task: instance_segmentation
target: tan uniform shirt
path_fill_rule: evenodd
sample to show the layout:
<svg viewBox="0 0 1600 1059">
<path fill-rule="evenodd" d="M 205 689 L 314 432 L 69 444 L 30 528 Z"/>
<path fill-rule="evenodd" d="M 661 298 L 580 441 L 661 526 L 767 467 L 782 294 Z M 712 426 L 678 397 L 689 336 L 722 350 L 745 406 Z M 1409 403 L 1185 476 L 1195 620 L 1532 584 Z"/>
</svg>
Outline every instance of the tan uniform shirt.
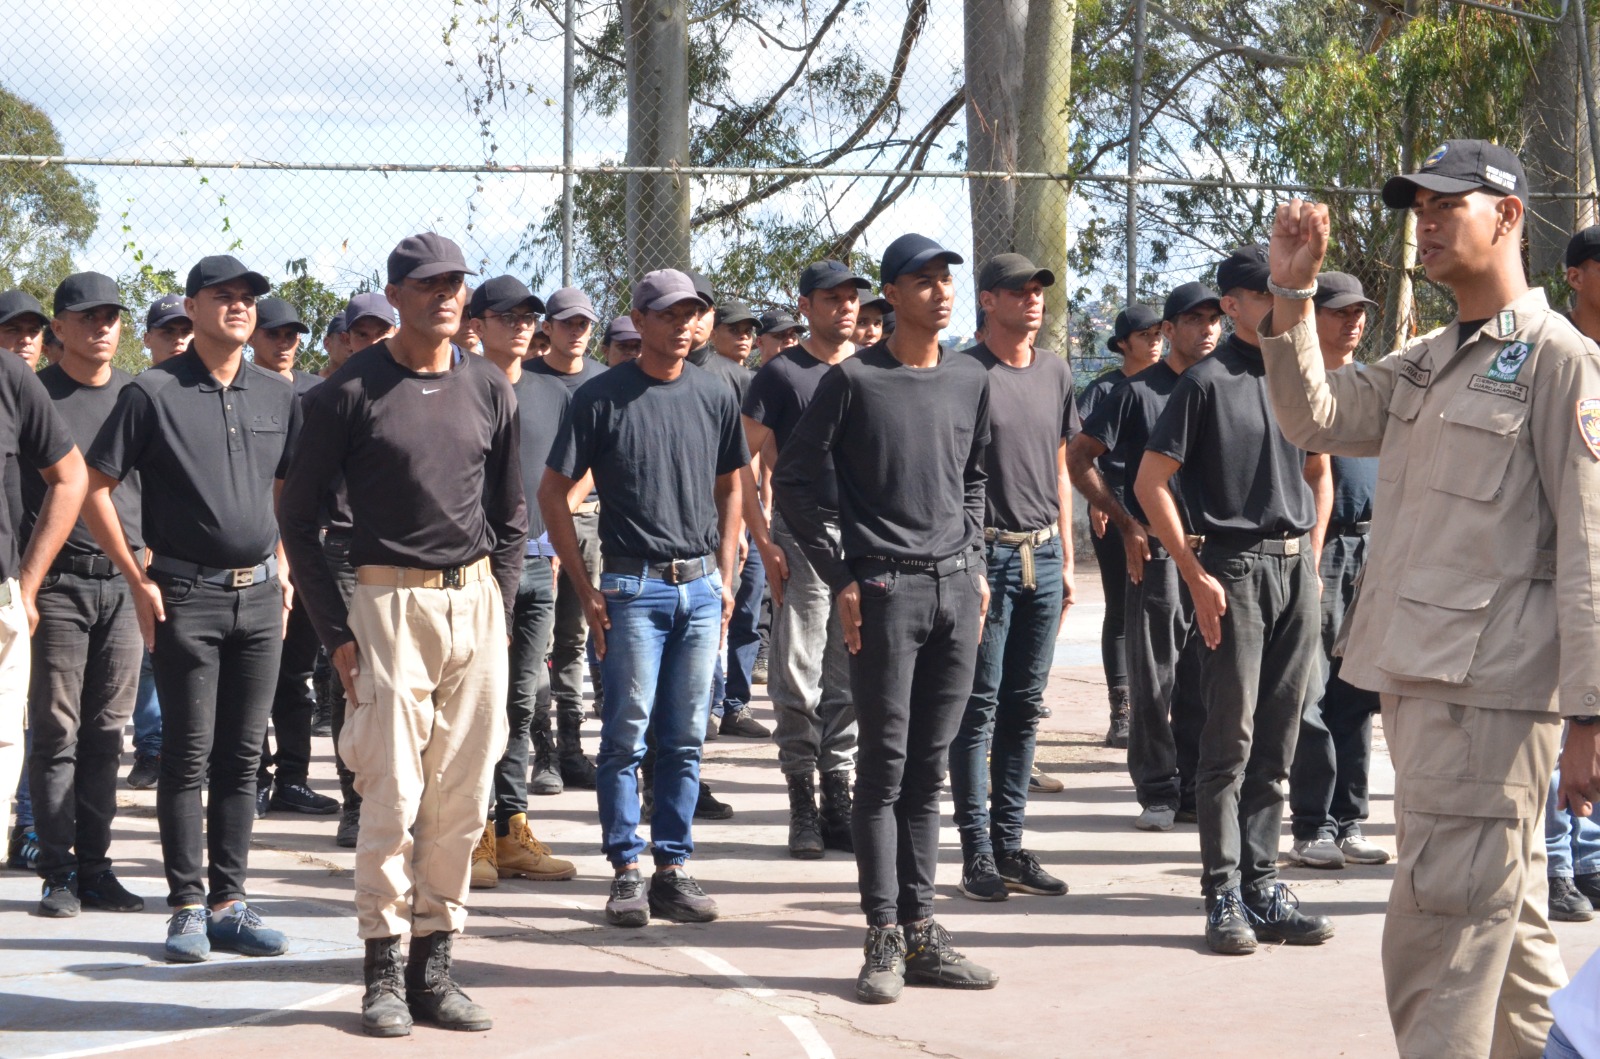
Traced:
<svg viewBox="0 0 1600 1059">
<path fill-rule="evenodd" d="M 1309 320 L 1262 342 L 1273 404 L 1285 435 L 1307 450 L 1380 458 L 1369 559 L 1345 626 L 1343 679 L 1370 690 L 1487 708 L 1552 710 L 1569 715 L 1600 714 L 1600 377 L 1600 350 L 1548 305 L 1542 289 L 1520 296 L 1458 349 L 1454 324 L 1416 340 L 1378 363 L 1325 373 L 1313 324 Z"/>
</svg>

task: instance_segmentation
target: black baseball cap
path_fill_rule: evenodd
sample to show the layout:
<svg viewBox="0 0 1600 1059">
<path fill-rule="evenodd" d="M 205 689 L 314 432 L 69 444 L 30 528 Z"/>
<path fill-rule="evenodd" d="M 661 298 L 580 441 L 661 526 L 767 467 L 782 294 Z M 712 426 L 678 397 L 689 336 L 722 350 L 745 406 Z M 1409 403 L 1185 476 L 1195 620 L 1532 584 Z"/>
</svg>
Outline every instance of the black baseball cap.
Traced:
<svg viewBox="0 0 1600 1059">
<path fill-rule="evenodd" d="M 1216 304 L 1220 311 L 1220 295 L 1202 283 L 1198 282 L 1190 282 L 1181 285 L 1170 292 L 1165 301 L 1161 321 L 1173 321 L 1183 314 L 1194 310 L 1208 303 Z"/>
<path fill-rule="evenodd" d="M 1570 268 L 1577 267 L 1589 260 L 1600 260 L 1600 224 L 1586 228 L 1573 235 L 1567 246 L 1565 253 L 1565 267 Z"/>
<path fill-rule="evenodd" d="M 66 311 L 86 311 L 97 308 L 114 307 L 121 311 L 130 311 L 122 303 L 116 282 L 110 277 L 94 272 L 82 272 L 69 275 L 59 284 L 54 293 L 54 311 L 57 315 Z"/>
<path fill-rule="evenodd" d="M 641 341 L 641 336 L 629 315 L 622 315 L 614 318 L 606 328 L 603 343 L 609 345 L 617 342 L 636 341 Z"/>
<path fill-rule="evenodd" d="M 849 284 L 861 289 L 870 289 L 871 284 L 869 280 L 859 275 L 842 262 L 832 259 L 824 259 L 810 264 L 801 272 L 799 280 L 799 295 L 807 296 L 817 289 L 832 289 L 839 286 Z"/>
<path fill-rule="evenodd" d="M 460 272 L 466 275 L 478 275 L 468 268 L 461 248 L 452 240 L 433 232 L 426 232 L 407 237 L 400 242 L 389 255 L 387 262 L 388 284 L 398 284 L 408 277 L 422 279 L 453 272 Z"/>
<path fill-rule="evenodd" d="M 1112 336 L 1107 341 L 1108 350 L 1122 354 L 1121 344 L 1131 335 L 1162 323 L 1162 318 L 1152 309 L 1139 303 L 1131 303 L 1115 316 Z"/>
<path fill-rule="evenodd" d="M 982 292 L 998 289 L 1020 290 L 1031 280 L 1037 279 L 1046 287 L 1054 285 L 1057 277 L 1050 270 L 1036 266 L 1025 255 L 1014 253 L 1004 253 L 995 256 L 984 263 L 979 272 L 977 291 Z"/>
<path fill-rule="evenodd" d="M 741 299 L 728 299 L 716 308 L 715 322 L 717 326 L 745 322 L 757 323 L 757 318 L 747 303 Z"/>
<path fill-rule="evenodd" d="M 891 314 L 893 310 L 891 303 L 885 297 L 880 297 L 863 301 L 860 305 L 860 309 L 873 308 L 885 315 Z"/>
<path fill-rule="evenodd" d="M 257 328 L 264 330 L 287 326 L 291 326 L 297 331 L 303 334 L 309 333 L 310 329 L 300 318 L 295 307 L 280 297 L 269 297 L 257 301 Z"/>
<path fill-rule="evenodd" d="M 148 309 L 146 317 L 146 331 L 158 329 L 175 320 L 190 320 L 185 309 L 183 296 L 176 294 L 166 294 L 153 301 Z"/>
<path fill-rule="evenodd" d="M 326 331 L 326 335 L 332 335 L 343 334 L 348 331 L 348 326 L 346 314 L 346 310 L 342 309 L 330 319 Z"/>
<path fill-rule="evenodd" d="M 682 270 L 689 278 L 697 294 L 707 307 L 714 307 L 716 303 L 714 288 L 710 280 L 700 272 L 692 269 Z"/>
<path fill-rule="evenodd" d="M 50 318 L 40 303 L 30 294 L 21 290 L 11 290 L 0 293 L 0 324 L 4 324 L 22 315 L 34 315 L 39 317 L 42 323 L 48 324 Z"/>
<path fill-rule="evenodd" d="M 468 302 L 467 314 L 470 318 L 481 319 L 487 311 L 504 313 L 530 302 L 533 313 L 545 313 L 545 304 L 520 279 L 512 275 L 502 275 L 487 280 L 474 290 Z"/>
<path fill-rule="evenodd" d="M 563 287 L 552 293 L 545 304 L 544 310 L 552 320 L 565 320 L 575 316 L 582 316 L 593 322 L 598 322 L 598 316 L 588 295 L 578 287 Z"/>
<path fill-rule="evenodd" d="M 261 274 L 251 270 L 236 258 L 229 255 L 214 255 L 202 258 L 190 271 L 186 281 L 185 292 L 188 297 L 194 297 L 201 289 L 242 278 L 247 280 L 255 297 L 261 297 L 271 290 L 270 282 Z"/>
<path fill-rule="evenodd" d="M 1378 304 L 1365 296 L 1361 282 L 1355 276 L 1341 272 L 1326 272 L 1317 276 L 1317 293 L 1312 297 L 1317 308 L 1341 309 L 1358 304 L 1363 304 L 1376 308 Z"/>
<path fill-rule="evenodd" d="M 766 335 L 792 330 L 806 331 L 806 326 L 797 320 L 789 312 L 782 310 L 773 310 L 759 315 L 757 335 Z"/>
<path fill-rule="evenodd" d="M 1238 289 L 1266 293 L 1270 276 L 1270 268 L 1267 248 L 1259 244 L 1249 244 L 1237 248 L 1219 264 L 1217 271 L 1217 288 L 1224 293 Z"/>
<path fill-rule="evenodd" d="M 395 325 L 395 316 L 393 306 L 381 292 L 369 291 L 352 296 L 343 312 L 345 332 L 349 330 L 363 318 L 374 318 L 382 321 L 391 327 Z"/>
<path fill-rule="evenodd" d="M 1425 159 L 1417 172 L 1393 176 L 1383 185 L 1382 196 L 1385 204 L 1392 209 L 1406 209 L 1412 205 L 1417 187 L 1443 194 L 1457 194 L 1481 190 L 1500 196 L 1513 196 L 1527 204 L 1527 178 L 1521 162 L 1512 151 L 1484 140 L 1447 140 Z"/>
<path fill-rule="evenodd" d="M 891 310 L 884 313 L 883 318 L 883 326 L 885 335 L 893 333 L 896 328 L 896 316 L 894 311 Z"/>
<path fill-rule="evenodd" d="M 880 283 L 885 286 L 897 279 L 902 274 L 919 270 L 935 259 L 942 258 L 949 264 L 964 264 L 964 258 L 955 252 L 947 250 L 928 237 L 915 233 L 907 233 L 894 240 L 885 250 L 880 267 Z"/>
</svg>

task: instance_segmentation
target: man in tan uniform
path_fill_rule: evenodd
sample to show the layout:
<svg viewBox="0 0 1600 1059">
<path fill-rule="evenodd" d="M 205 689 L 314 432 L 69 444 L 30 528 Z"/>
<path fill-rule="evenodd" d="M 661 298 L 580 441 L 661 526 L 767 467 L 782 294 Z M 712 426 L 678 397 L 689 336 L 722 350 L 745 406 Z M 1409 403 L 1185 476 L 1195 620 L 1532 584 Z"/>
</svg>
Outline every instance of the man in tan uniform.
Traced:
<svg viewBox="0 0 1600 1059">
<path fill-rule="evenodd" d="M 1345 456 L 1380 456 L 1369 568 L 1347 619 L 1342 677 L 1382 695 L 1383 726 L 1397 773 L 1398 864 L 1385 926 L 1383 959 L 1389 1007 L 1403 1057 L 1539 1056 L 1552 1022 L 1547 998 L 1566 978 L 1547 918 L 1542 805 L 1565 717 L 1574 721 L 1563 756 L 1562 798 L 1585 815 L 1596 795 L 1596 714 L 1600 712 L 1600 538 L 1589 535 L 1600 522 L 1600 351 L 1527 286 L 1520 256 L 1527 179 L 1516 157 L 1499 146 L 1471 140 L 1446 142 L 1416 173 L 1395 177 L 1383 189 L 1387 205 L 1414 211 L 1421 262 L 1429 278 L 1453 290 L 1459 318 L 1376 364 L 1324 372 L 1310 302 L 1329 233 L 1326 208 L 1295 200 L 1279 209 L 1270 246 L 1274 308 L 1263 346 L 1274 405 L 1284 432 L 1299 445 Z"/>
</svg>

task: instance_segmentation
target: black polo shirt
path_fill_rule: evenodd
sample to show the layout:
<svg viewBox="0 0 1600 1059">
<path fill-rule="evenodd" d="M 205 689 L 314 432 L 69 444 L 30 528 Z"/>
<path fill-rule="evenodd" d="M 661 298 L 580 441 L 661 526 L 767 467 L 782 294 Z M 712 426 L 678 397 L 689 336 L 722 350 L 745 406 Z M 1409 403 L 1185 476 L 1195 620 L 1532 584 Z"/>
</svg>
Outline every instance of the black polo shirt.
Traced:
<svg viewBox="0 0 1600 1059">
<path fill-rule="evenodd" d="M 813 398 L 821 380 L 833 366 L 815 357 L 800 344 L 779 353 L 753 375 L 742 405 L 743 414 L 773 432 L 779 455 L 776 463 L 781 464 L 783 451 L 803 413 Z M 831 455 L 827 459 L 825 472 L 817 480 L 819 502 L 831 513 L 839 508 Z"/>
<path fill-rule="evenodd" d="M 520 453 L 521 477 L 527 508 L 527 537 L 531 540 L 543 534 L 546 528 L 537 502 L 537 493 L 550 453 L 571 399 L 568 389 L 551 376 L 530 372 L 525 368 L 512 388 L 516 396 L 520 431 Z"/>
<path fill-rule="evenodd" d="M 1186 371 L 1175 387 L 1146 447 L 1183 464 L 1182 488 L 1194 533 L 1204 534 L 1232 532 L 1260 536 L 1283 536 L 1307 533 L 1315 523 L 1314 497 L 1303 476 L 1306 453 L 1287 440 L 1277 425 L 1268 394 L 1261 351 L 1231 334 L 1213 353 Z"/>
<path fill-rule="evenodd" d="M 88 386 L 77 381 L 57 364 L 44 367 L 36 376 L 82 448 L 89 447 L 112 412 L 121 391 L 132 382 L 132 376 L 116 368 L 111 368 L 111 377 L 101 386 Z M 131 473 L 111 495 L 129 548 L 136 550 L 143 546 L 140 482 L 138 472 Z M 44 502 L 47 486 L 40 472 L 30 465 L 23 465 L 21 471 L 21 493 L 23 504 L 23 540 L 30 538 Z M 80 516 L 61 550 L 63 556 L 96 556 L 104 553 Z"/>
<path fill-rule="evenodd" d="M 24 516 L 21 481 L 23 467 L 43 468 L 52 466 L 70 453 L 75 444 L 72 430 L 58 412 L 48 394 L 33 372 L 19 356 L 0 354 L 0 451 L 6 455 L 6 504 L 8 517 L 0 518 L 0 580 L 16 577 L 20 566 L 21 524 Z"/>
<path fill-rule="evenodd" d="M 721 540 L 714 491 L 717 478 L 747 465 L 750 461 L 734 395 L 723 381 L 686 362 L 676 380 L 662 381 L 647 374 L 634 360 L 614 367 L 577 391 L 547 463 L 561 475 L 575 480 L 591 470 L 601 502 L 598 529 L 603 555 L 657 561 L 715 554 Z"/>
<path fill-rule="evenodd" d="M 1148 518 L 1135 493 L 1134 484 L 1151 434 L 1181 376 L 1164 360 L 1130 377 L 1123 377 L 1122 382 L 1110 389 L 1083 422 L 1083 433 L 1107 448 L 1107 454 L 1123 472 L 1114 485 L 1108 477 L 1108 485 L 1130 515 L 1139 522 L 1148 524 Z M 1180 485 L 1175 494 L 1182 515 L 1185 507 Z M 1183 521 L 1186 527 L 1190 525 L 1186 516 Z M 1174 477 L 1181 480 L 1182 470 Z"/>
<path fill-rule="evenodd" d="M 991 440 L 985 454 L 987 476 L 985 525 L 1009 532 L 1033 531 L 1060 522 L 1060 444 L 1076 435 L 1081 427 L 1075 400 L 1073 375 L 1065 360 L 1049 350 L 1035 348 L 1029 365 L 1016 368 L 999 359 L 983 342 L 964 351 L 988 371 Z"/>
<path fill-rule="evenodd" d="M 1091 416 L 1108 397 L 1128 381 L 1130 376 L 1124 375 L 1120 368 L 1113 368 L 1100 375 L 1078 395 L 1077 404 L 1081 422 L 1086 425 Z M 1102 476 L 1115 495 L 1120 497 L 1126 473 L 1126 466 L 1117 455 L 1109 450 L 1095 461 Z"/>
<path fill-rule="evenodd" d="M 274 480 L 283 478 L 300 421 L 300 401 L 285 378 L 242 360 L 233 381 L 224 388 L 192 348 L 142 373 L 124 387 L 89 451 L 88 465 L 120 482 L 137 469 L 143 493 L 142 517 L 145 543 L 158 555 L 210 567 L 239 568 L 258 565 L 273 553 L 279 537 L 274 502 Z"/>
</svg>

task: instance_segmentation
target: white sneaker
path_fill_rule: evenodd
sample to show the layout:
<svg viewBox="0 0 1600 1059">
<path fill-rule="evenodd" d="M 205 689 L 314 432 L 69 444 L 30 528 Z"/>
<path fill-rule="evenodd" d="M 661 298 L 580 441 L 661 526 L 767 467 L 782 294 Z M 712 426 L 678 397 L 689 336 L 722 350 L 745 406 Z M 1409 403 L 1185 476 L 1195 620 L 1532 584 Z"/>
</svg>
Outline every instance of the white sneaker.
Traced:
<svg viewBox="0 0 1600 1059">
<path fill-rule="evenodd" d="M 1345 864 L 1345 856 L 1332 838 L 1323 835 L 1311 840 L 1294 840 L 1287 859 L 1292 863 L 1319 869 L 1342 869 Z"/>
<path fill-rule="evenodd" d="M 1173 829 L 1175 820 L 1176 812 L 1175 808 L 1167 805 L 1154 805 L 1144 808 L 1134 823 L 1135 828 L 1144 831 L 1169 831 Z"/>
<path fill-rule="evenodd" d="M 1388 851 L 1365 838 L 1357 829 L 1339 841 L 1339 848 L 1348 863 L 1367 865 L 1379 865 L 1390 861 L 1390 855 Z"/>
</svg>

